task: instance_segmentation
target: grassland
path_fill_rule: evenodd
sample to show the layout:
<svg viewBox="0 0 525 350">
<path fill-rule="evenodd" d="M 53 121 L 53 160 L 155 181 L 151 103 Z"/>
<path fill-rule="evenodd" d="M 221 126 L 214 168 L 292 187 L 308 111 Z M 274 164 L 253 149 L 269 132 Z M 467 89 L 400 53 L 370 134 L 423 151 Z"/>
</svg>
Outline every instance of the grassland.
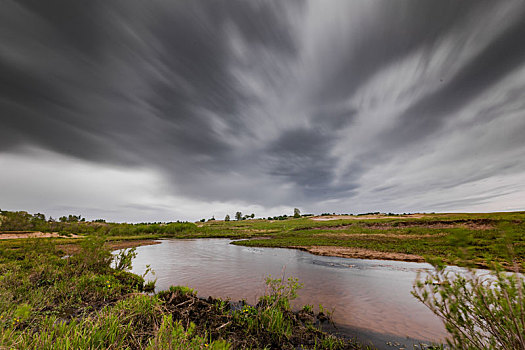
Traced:
<svg viewBox="0 0 525 350">
<path fill-rule="evenodd" d="M 492 262 L 502 263 L 508 269 L 512 268 L 510 261 L 514 260 L 519 265 L 525 264 L 525 212 L 511 212 L 513 213 L 463 214 L 420 214 L 393 216 L 381 215 L 345 217 L 321 217 L 292 219 L 275 221 L 255 220 L 235 222 L 211 221 L 204 224 L 203 229 L 210 233 L 219 232 L 232 236 L 253 239 L 234 242 L 234 244 L 249 246 L 299 248 L 318 254 L 353 257 L 415 261 L 440 259 L 449 264 L 470 264 L 480 267 L 489 267 Z"/>
<path fill-rule="evenodd" d="M 180 223 L 124 224 L 77 222 L 42 222 L 28 214 L 9 213 L 3 217 L 11 216 L 11 220 L 5 220 L 0 230 L 0 236 L 12 234 L 14 230 L 39 230 L 43 232 L 57 232 L 64 237 L 75 234 L 81 236 L 104 236 L 108 242 L 115 242 L 135 240 L 140 241 L 162 238 L 219 238 L 244 239 L 233 243 L 248 246 L 293 248 L 306 250 L 316 254 L 356 258 L 389 259 L 411 261 L 420 261 L 440 259 L 449 264 L 469 264 L 479 267 L 488 267 L 494 262 L 502 264 L 508 269 L 512 268 L 511 260 L 522 266 L 525 262 L 525 212 L 475 213 L 339 216 L 326 216 L 294 218 L 289 217 L 284 220 L 273 220 L 259 219 L 232 221 L 213 220 L 203 223 Z M 78 246 L 78 239 L 62 239 L 62 245 Z M 17 246 L 19 240 L 0 240 L 0 244 Z"/>
</svg>

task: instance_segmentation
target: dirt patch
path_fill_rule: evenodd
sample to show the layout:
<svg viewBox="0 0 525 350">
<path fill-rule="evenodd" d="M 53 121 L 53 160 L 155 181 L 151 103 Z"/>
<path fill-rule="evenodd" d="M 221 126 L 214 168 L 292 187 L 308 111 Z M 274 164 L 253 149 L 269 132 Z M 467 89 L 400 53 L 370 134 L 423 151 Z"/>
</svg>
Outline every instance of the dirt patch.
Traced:
<svg viewBox="0 0 525 350">
<path fill-rule="evenodd" d="M 401 253 L 376 251 L 362 248 L 331 246 L 314 246 L 310 247 L 300 246 L 290 247 L 306 251 L 316 255 L 350 258 L 385 260 L 394 260 L 412 262 L 425 262 L 424 258 L 418 255 Z"/>
<path fill-rule="evenodd" d="M 129 241 L 117 241 L 109 242 L 105 243 L 110 247 L 111 250 L 117 250 L 121 249 L 132 248 L 141 246 L 154 245 L 162 243 L 160 241 L 148 240 L 131 240 Z"/>
<path fill-rule="evenodd" d="M 446 233 L 426 234 L 394 234 L 372 233 L 357 233 L 353 234 L 341 233 L 321 233 L 313 235 L 316 237 L 337 238 L 347 239 L 356 238 L 393 238 L 402 240 L 407 239 L 421 239 L 435 237 L 442 237 L 447 235 Z"/>
<path fill-rule="evenodd" d="M 407 221 L 385 222 L 363 223 L 356 223 L 333 226 L 322 226 L 309 228 L 312 230 L 343 230 L 349 227 L 359 225 L 359 226 L 367 229 L 382 230 L 388 230 L 400 228 L 420 228 L 439 229 L 462 228 L 474 230 L 489 230 L 495 228 L 493 221 L 486 219 L 480 219 L 478 220 L 466 220 L 444 221 Z"/>
<path fill-rule="evenodd" d="M 140 246 L 160 244 L 162 242 L 151 240 L 130 240 L 128 241 L 111 241 L 106 243 L 106 245 L 111 251 L 122 249 L 132 248 Z M 65 244 L 63 245 L 59 245 L 56 247 L 69 255 L 74 254 L 79 252 L 81 248 L 78 244 Z"/>
<path fill-rule="evenodd" d="M 66 238 L 77 238 L 82 237 L 74 234 L 66 235 L 61 235 L 57 232 L 43 232 L 21 231 L 5 231 L 0 233 L 0 240 L 5 239 L 13 239 L 36 238 L 49 238 L 53 237 L 55 238 L 59 237 Z"/>
<path fill-rule="evenodd" d="M 381 229 L 404 228 L 411 228 L 416 227 L 437 229 L 460 228 L 465 228 L 473 230 L 487 230 L 494 229 L 494 224 L 492 220 L 484 219 L 480 219 L 476 220 L 465 220 L 443 221 L 404 221 L 391 223 L 370 223 L 365 225 L 365 227 L 373 229 Z"/>
<path fill-rule="evenodd" d="M 165 291 L 158 294 L 160 299 L 164 301 L 163 306 L 172 315 L 174 320 L 179 320 L 186 329 L 192 322 L 196 327 L 197 333 L 202 334 L 206 333 L 211 340 L 224 339 L 231 343 L 233 349 L 261 348 L 276 349 L 298 349 L 304 346 L 313 347 L 329 336 L 315 328 L 319 324 L 328 320 L 327 316 L 322 313 L 316 314 L 306 311 L 294 312 L 287 310 L 283 310 L 283 317 L 290 322 L 292 328 L 289 336 L 279 336 L 273 331 L 264 327 L 251 328 L 241 320 L 233 315 L 233 310 L 242 310 L 247 305 L 243 302 L 233 303 L 226 302 L 210 297 L 206 299 L 199 298 L 192 294 L 178 291 Z M 260 312 L 267 307 L 260 303 L 248 309 L 250 317 L 254 320 L 258 317 L 254 315 Z M 344 349 L 355 349 L 358 347 L 349 342 L 344 342 L 337 348 Z"/>
<path fill-rule="evenodd" d="M 383 219 L 395 219 L 418 218 L 422 218 L 426 216 L 423 214 L 408 214 L 406 215 L 398 215 L 394 216 L 382 215 L 362 215 L 358 216 L 354 215 L 342 215 L 320 216 L 315 216 L 310 218 L 311 220 L 318 221 L 344 220 L 360 220 Z"/>
</svg>

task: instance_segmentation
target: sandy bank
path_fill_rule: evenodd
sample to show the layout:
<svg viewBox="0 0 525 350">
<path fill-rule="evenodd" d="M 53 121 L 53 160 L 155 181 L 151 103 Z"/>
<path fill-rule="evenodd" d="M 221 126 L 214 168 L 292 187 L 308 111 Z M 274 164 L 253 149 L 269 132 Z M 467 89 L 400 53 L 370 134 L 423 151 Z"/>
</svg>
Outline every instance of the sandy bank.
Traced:
<svg viewBox="0 0 525 350">
<path fill-rule="evenodd" d="M 358 216 L 354 215 L 332 215 L 318 216 L 310 217 L 311 220 L 318 221 L 344 220 L 361 220 L 384 219 L 393 219 L 422 218 L 425 216 L 421 214 L 408 214 L 406 215 L 398 215 L 394 216 L 382 215 L 362 215 Z"/>
<path fill-rule="evenodd" d="M 316 255 L 360 259 L 390 260 L 413 262 L 425 262 L 424 258 L 418 255 L 401 253 L 376 251 L 367 249 L 350 247 L 330 246 L 313 246 L 309 247 L 305 246 L 295 246 L 290 248 L 298 249 L 309 252 Z"/>
<path fill-rule="evenodd" d="M 148 240 L 144 239 L 145 240 L 132 240 L 112 241 L 106 242 L 106 246 L 112 251 L 122 249 L 132 248 L 142 246 L 159 244 L 162 242 L 152 240 Z M 67 254 L 74 254 L 80 251 L 80 246 L 76 244 L 65 244 L 56 246 Z"/>
<path fill-rule="evenodd" d="M 5 239 L 13 239 L 36 238 L 49 238 L 53 237 L 58 238 L 56 237 L 69 238 L 79 238 L 80 236 L 73 234 L 67 236 L 61 235 L 57 232 L 40 232 L 18 231 L 6 231 L 4 232 L 0 232 L 0 240 Z"/>
</svg>

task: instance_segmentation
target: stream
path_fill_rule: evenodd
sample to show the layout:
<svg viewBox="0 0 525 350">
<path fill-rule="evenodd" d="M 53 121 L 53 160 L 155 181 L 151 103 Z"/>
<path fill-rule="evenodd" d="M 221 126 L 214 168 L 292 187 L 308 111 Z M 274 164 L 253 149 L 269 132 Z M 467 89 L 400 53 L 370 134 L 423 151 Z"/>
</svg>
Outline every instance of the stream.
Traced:
<svg viewBox="0 0 525 350">
<path fill-rule="evenodd" d="M 185 285 L 197 290 L 199 296 L 206 297 L 228 298 L 234 301 L 244 299 L 251 304 L 255 304 L 258 298 L 265 293 L 265 280 L 270 274 L 273 278 L 294 276 L 303 286 L 294 305 L 312 304 L 317 308 L 320 303 L 325 310 L 333 310 L 333 320 L 337 326 L 336 333 L 349 337 L 355 337 L 364 342 L 371 343 L 380 349 L 395 349 L 391 345 L 396 344 L 398 348 L 420 343 L 443 342 L 446 334 L 442 321 L 411 295 L 412 286 L 419 273 L 423 273 L 431 268 L 430 264 L 396 261 L 353 259 L 319 256 L 293 249 L 275 248 L 257 248 L 232 245 L 228 239 L 192 239 L 188 240 L 162 240 L 161 244 L 138 247 L 132 273 L 143 274 L 149 264 L 154 271 L 156 276 L 147 275 L 146 279 L 157 278 L 156 291 L 167 289 L 172 285 Z"/>
</svg>

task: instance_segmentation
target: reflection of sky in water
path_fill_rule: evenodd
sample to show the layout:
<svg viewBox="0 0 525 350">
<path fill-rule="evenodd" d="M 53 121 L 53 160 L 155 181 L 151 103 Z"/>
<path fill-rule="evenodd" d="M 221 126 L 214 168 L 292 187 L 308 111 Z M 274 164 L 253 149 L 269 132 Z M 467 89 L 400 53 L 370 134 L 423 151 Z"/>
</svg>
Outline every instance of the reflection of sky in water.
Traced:
<svg viewBox="0 0 525 350">
<path fill-rule="evenodd" d="M 133 264 L 133 272 L 142 274 L 147 264 L 151 265 L 157 276 L 157 290 L 167 289 L 171 285 L 186 285 L 197 290 L 202 297 L 213 296 L 235 300 L 244 299 L 253 304 L 265 291 L 264 282 L 267 276 L 280 277 L 284 269 L 285 277 L 294 276 L 305 286 L 299 293 L 298 304 L 322 305 L 329 310 L 335 308 L 334 321 L 341 325 L 401 336 L 436 341 L 443 338 L 446 334 L 441 321 L 411 295 L 412 286 L 419 272 L 429 269 L 431 265 L 409 262 L 351 259 L 317 256 L 298 250 L 271 248 L 255 248 L 230 245 L 227 239 L 201 239 L 199 240 L 165 240 L 161 245 L 142 246 L 137 249 L 138 255 Z"/>
</svg>

